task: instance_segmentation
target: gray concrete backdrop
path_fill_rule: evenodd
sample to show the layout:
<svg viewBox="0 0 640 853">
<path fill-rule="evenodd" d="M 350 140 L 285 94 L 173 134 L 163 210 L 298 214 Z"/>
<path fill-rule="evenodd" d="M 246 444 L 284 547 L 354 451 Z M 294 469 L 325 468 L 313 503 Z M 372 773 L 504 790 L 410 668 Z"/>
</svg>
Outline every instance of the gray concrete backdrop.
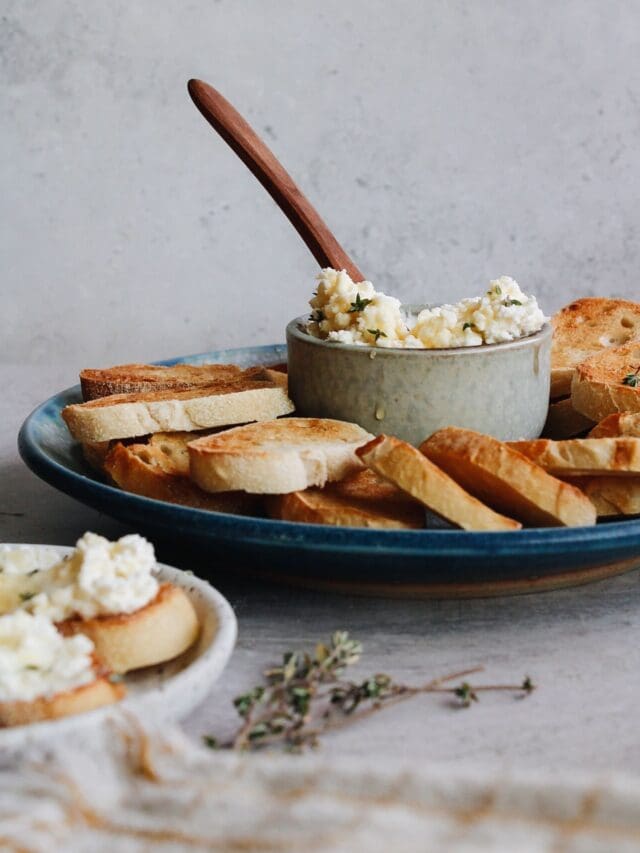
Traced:
<svg viewBox="0 0 640 853">
<path fill-rule="evenodd" d="M 195 0 L 180 2 L 93 0 L 2 0 L 0 59 L 1 184 L 0 279 L 0 360 L 42 362 L 58 359 L 80 367 L 190 353 L 211 348 L 281 341 L 286 320 L 305 310 L 316 263 L 263 190 L 196 112 L 186 93 L 186 79 L 196 75 L 219 87 L 266 139 L 376 285 L 410 302 L 454 299 L 479 292 L 490 277 L 511 273 L 551 311 L 578 294 L 614 294 L 638 297 L 639 265 L 640 3 L 593 0 L 321 0 Z"/>
</svg>

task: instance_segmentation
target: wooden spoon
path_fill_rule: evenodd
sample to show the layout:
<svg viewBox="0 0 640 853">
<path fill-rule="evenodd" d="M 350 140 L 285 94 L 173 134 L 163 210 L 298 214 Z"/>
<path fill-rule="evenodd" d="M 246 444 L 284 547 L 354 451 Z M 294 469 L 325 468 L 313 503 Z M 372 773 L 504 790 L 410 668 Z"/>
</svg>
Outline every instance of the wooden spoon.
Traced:
<svg viewBox="0 0 640 853">
<path fill-rule="evenodd" d="M 189 94 L 200 112 L 240 158 L 265 188 L 296 229 L 320 265 L 346 271 L 355 282 L 364 281 L 364 276 L 342 247 L 314 208 L 267 146 L 257 135 L 246 121 L 218 91 L 203 81 L 193 79 L 188 82 Z"/>
</svg>

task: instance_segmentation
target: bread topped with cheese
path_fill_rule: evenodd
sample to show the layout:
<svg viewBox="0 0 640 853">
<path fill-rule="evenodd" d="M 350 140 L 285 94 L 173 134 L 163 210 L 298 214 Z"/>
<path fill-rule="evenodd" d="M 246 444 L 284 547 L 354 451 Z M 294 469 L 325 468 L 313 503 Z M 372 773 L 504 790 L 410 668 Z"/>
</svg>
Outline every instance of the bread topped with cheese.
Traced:
<svg viewBox="0 0 640 853">
<path fill-rule="evenodd" d="M 136 437 L 164 431 L 192 431 L 254 421 L 270 420 L 291 413 L 294 407 L 287 395 L 287 378 L 285 374 L 259 367 L 249 369 L 231 378 L 225 378 L 194 389 L 154 391 L 130 394 L 116 394 L 65 407 L 61 414 L 74 438 L 82 442 L 98 442 Z"/>
<path fill-rule="evenodd" d="M 224 364 L 211 364 L 199 365 L 179 364 L 171 366 L 165 366 L 142 364 L 126 364 L 103 369 L 85 369 L 80 372 L 80 381 L 83 399 L 87 401 L 117 394 L 137 394 L 153 391 L 178 390 L 189 390 L 236 378 L 242 373 L 242 369 L 236 365 Z"/>
<path fill-rule="evenodd" d="M 112 682 L 108 669 L 96 654 L 94 643 L 87 636 L 64 637 L 49 619 L 19 610 L 0 616 L 0 727 L 20 725 L 58 718 L 91 710 L 118 701 L 126 694 L 123 685 Z"/>
<path fill-rule="evenodd" d="M 570 394 L 572 380 L 576 367 L 590 357 L 611 347 L 616 347 L 640 338 L 640 303 L 619 299 L 596 297 L 587 297 L 574 301 L 557 312 L 552 319 L 553 329 L 553 339 L 551 359 L 551 399 Z"/>
<path fill-rule="evenodd" d="M 156 563 L 153 546 L 141 536 L 130 534 L 113 543 L 93 533 L 86 533 L 78 540 L 74 554 L 52 566 L 20 573 L 14 579 L 7 573 L 0 574 L 0 592 L 6 583 L 4 606 L 48 619 L 65 635 L 80 633 L 90 638 L 100 660 L 111 671 L 120 673 L 168 660 L 182 653 L 194 643 L 199 633 L 198 619 L 191 600 L 181 588 L 161 582 L 155 576 Z"/>
</svg>

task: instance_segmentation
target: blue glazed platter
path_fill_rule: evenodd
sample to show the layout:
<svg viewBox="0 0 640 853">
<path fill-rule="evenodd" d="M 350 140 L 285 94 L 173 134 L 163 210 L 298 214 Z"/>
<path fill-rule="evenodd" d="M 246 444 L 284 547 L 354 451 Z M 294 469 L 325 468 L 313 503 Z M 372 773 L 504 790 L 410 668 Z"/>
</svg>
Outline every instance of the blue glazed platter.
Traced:
<svg viewBox="0 0 640 853">
<path fill-rule="evenodd" d="M 18 439 L 20 455 L 31 470 L 46 482 L 87 505 L 155 538 L 171 540 L 215 556 L 218 576 L 222 565 L 298 584 L 372 594 L 403 596 L 465 597 L 536 591 L 596 580 L 640 566 L 640 518 L 582 528 L 551 528 L 489 533 L 444 529 L 400 531 L 347 528 L 286 522 L 188 508 L 127 493 L 107 484 L 85 463 L 77 443 L 70 436 L 60 414 L 65 405 L 82 401 L 79 385 L 57 393 L 34 410 L 22 426 Z M 233 363 L 245 366 L 286 362 L 286 345 L 276 345 L 215 351 L 168 360 L 161 364 Z"/>
</svg>

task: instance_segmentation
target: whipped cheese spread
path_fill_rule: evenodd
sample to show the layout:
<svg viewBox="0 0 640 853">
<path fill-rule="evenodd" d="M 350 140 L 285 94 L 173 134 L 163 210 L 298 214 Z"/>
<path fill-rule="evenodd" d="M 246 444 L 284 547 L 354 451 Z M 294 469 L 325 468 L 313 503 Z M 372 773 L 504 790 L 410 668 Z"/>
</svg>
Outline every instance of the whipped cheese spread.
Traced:
<svg viewBox="0 0 640 853">
<path fill-rule="evenodd" d="M 446 348 L 498 343 L 514 340 L 535 333 L 541 329 L 546 319 L 535 298 L 524 293 L 514 279 L 505 276 L 490 282 L 487 292 L 482 296 L 465 299 L 455 304 L 423 309 L 415 316 L 405 313 L 399 300 L 376 291 L 370 281 L 355 283 L 344 270 L 323 269 L 318 278 L 318 288 L 310 303 L 312 314 L 307 326 L 309 333 L 319 338 L 350 344 L 397 348 Z"/>
<path fill-rule="evenodd" d="M 87 619 L 106 614 L 131 613 L 143 607 L 156 597 L 159 585 L 153 573 L 155 566 L 155 556 L 152 544 L 137 534 L 127 535 L 114 542 L 88 531 L 78 541 L 74 553 L 47 569 L 29 573 L 22 581 L 19 594 L 19 606 L 30 613 L 50 619 L 55 622 L 76 616 Z M 0 574 L 0 601 L 4 577 Z"/>
<path fill-rule="evenodd" d="M 93 642 L 83 634 L 66 638 L 61 635 L 50 620 L 42 616 L 35 616 L 19 610 L 11 614 L 0 616 L 0 702 L 30 701 L 40 697 L 49 697 L 59 693 L 71 690 L 93 681 L 95 677 L 93 666 Z"/>
</svg>

